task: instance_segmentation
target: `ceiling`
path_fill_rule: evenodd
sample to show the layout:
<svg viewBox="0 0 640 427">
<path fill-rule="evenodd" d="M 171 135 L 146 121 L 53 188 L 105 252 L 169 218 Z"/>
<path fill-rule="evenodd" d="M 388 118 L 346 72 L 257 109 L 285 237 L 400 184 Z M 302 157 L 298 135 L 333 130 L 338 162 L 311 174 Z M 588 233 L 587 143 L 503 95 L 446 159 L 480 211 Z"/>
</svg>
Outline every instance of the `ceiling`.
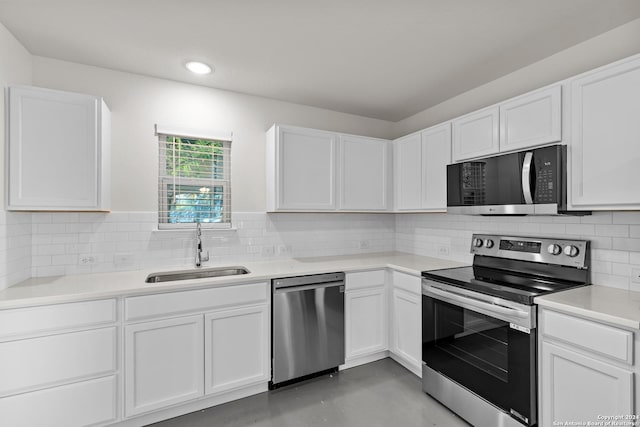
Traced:
<svg viewBox="0 0 640 427">
<path fill-rule="evenodd" d="M 625 23 L 640 17 L 640 0 L 628 0 L 231 0 L 17 0 L 0 2 L 0 20 L 32 54 L 118 70 L 197 84 L 392 121 L 397 121 Z M 184 69 L 183 64 L 190 59 L 201 60 L 215 67 L 215 73 L 207 76 L 194 76 Z"/>
</svg>

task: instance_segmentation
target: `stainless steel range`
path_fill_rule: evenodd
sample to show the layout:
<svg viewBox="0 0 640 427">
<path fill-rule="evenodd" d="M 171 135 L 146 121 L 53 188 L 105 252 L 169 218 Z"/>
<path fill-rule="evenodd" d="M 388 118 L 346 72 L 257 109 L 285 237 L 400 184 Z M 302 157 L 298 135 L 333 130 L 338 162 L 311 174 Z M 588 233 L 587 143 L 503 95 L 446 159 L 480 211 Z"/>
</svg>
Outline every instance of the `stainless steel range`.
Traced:
<svg viewBox="0 0 640 427">
<path fill-rule="evenodd" d="M 589 241 L 474 234 L 470 250 L 474 255 L 473 266 L 423 272 L 422 299 L 423 310 L 422 327 L 423 390 L 441 402 L 476 427 L 517 426 L 537 426 L 537 384 L 536 307 L 533 300 L 538 296 L 589 284 Z"/>
</svg>

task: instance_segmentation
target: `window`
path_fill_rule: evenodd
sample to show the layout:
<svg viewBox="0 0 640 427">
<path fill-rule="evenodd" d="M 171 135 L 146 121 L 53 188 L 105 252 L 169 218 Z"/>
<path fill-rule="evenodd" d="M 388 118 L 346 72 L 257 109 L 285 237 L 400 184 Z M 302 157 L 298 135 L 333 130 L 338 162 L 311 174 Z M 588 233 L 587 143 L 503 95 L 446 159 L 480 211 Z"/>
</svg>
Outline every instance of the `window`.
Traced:
<svg viewBox="0 0 640 427">
<path fill-rule="evenodd" d="M 164 229 L 192 227 L 192 223 L 201 223 L 204 228 L 231 228 L 230 185 L 230 158 L 231 138 L 225 139 L 204 138 L 164 133 L 158 131 L 159 141 L 159 228 Z"/>
</svg>

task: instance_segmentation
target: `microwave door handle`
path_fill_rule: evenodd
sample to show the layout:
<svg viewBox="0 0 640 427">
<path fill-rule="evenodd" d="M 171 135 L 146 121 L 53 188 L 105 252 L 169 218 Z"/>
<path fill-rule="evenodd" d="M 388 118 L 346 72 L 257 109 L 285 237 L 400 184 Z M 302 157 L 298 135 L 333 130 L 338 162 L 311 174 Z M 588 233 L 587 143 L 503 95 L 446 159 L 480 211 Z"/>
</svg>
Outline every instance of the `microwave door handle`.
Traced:
<svg viewBox="0 0 640 427">
<path fill-rule="evenodd" d="M 531 187 L 530 179 L 531 173 L 531 168 L 533 156 L 533 152 L 526 152 L 523 163 L 522 172 L 522 189 L 526 205 L 527 204 L 532 204 L 533 202 Z"/>
</svg>

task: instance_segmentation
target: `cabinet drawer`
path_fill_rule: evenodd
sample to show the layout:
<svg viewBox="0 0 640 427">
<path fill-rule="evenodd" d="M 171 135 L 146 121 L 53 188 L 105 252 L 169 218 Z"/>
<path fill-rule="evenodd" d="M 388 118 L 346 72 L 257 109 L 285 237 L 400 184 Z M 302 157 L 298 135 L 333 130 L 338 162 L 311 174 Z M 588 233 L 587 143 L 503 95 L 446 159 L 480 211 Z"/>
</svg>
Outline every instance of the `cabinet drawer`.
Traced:
<svg viewBox="0 0 640 427">
<path fill-rule="evenodd" d="M 403 289 L 411 293 L 419 295 L 421 294 L 421 278 L 407 274 L 394 271 L 392 273 L 392 283 L 394 288 L 398 288 Z"/>
<path fill-rule="evenodd" d="M 345 278 L 346 284 L 346 289 L 349 290 L 374 287 L 380 286 L 384 286 L 385 282 L 385 270 L 377 270 L 375 271 L 358 272 L 352 273 L 347 273 Z"/>
<path fill-rule="evenodd" d="M 0 338 L 33 334 L 62 329 L 97 325 L 115 322 L 117 319 L 115 299 L 104 300 L 62 304 L 51 305 L 0 311 Z"/>
<path fill-rule="evenodd" d="M 591 321 L 551 311 L 543 310 L 543 332 L 545 336 L 557 339 L 583 348 L 600 355 L 629 364 L 633 364 L 633 333 L 628 331 Z"/>
<path fill-rule="evenodd" d="M 223 287 L 160 294 L 128 298 L 125 301 L 126 320 L 136 320 L 187 312 L 208 310 L 226 306 L 263 303 L 268 302 L 268 293 L 269 287 L 267 282 L 243 285 L 235 285 Z"/>
<path fill-rule="evenodd" d="M 90 426 L 115 421 L 117 417 L 116 388 L 116 376 L 110 376 L 87 381 L 81 382 L 0 399 L 0 410 L 2 425 L 14 427 L 28 427 L 39 426 L 62 427 Z"/>
<path fill-rule="evenodd" d="M 0 343 L 0 396 L 21 392 L 36 388 L 48 386 L 112 372 L 116 370 L 116 327 L 110 327 L 101 329 L 64 334 Z"/>
</svg>

